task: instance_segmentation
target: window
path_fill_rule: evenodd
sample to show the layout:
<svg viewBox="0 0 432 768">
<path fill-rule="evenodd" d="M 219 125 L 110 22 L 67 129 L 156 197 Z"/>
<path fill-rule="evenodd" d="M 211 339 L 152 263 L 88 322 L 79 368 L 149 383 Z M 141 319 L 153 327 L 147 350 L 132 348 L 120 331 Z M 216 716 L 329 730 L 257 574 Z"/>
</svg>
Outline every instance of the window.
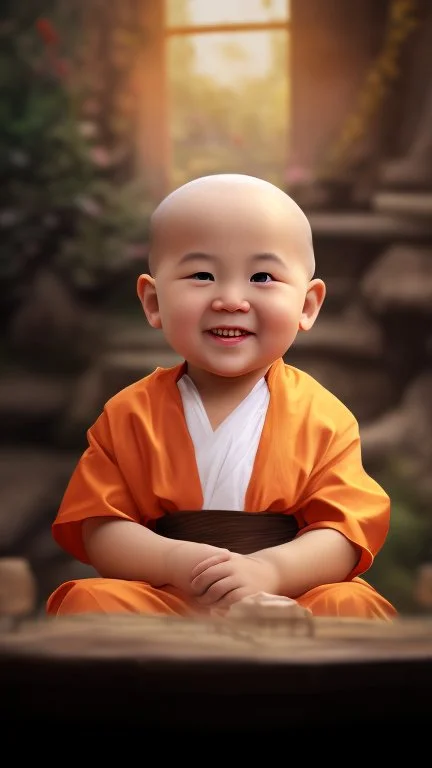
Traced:
<svg viewBox="0 0 432 768">
<path fill-rule="evenodd" d="M 169 166 L 167 175 L 170 189 L 197 176 L 219 172 L 239 172 L 261 176 L 277 184 L 282 184 L 287 161 L 289 108 L 288 52 L 289 38 L 289 0 L 165 0 L 165 58 L 167 85 Z"/>
<path fill-rule="evenodd" d="M 157 201 L 175 187 L 199 175 L 217 172 L 241 172 L 260 176 L 283 186 L 288 156 L 290 112 L 289 48 L 290 20 L 290 0 L 146 0 L 141 6 L 142 37 L 144 42 L 137 63 L 138 156 L 139 171 L 146 179 L 151 196 Z"/>
</svg>

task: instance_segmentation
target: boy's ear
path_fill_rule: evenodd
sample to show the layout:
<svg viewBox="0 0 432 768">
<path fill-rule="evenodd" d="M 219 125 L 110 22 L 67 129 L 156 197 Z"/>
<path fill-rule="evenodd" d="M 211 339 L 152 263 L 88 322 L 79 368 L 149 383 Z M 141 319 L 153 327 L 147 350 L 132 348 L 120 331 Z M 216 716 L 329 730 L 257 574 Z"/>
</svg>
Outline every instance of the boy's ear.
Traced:
<svg viewBox="0 0 432 768">
<path fill-rule="evenodd" d="M 302 312 L 299 323 L 299 330 L 307 331 L 311 329 L 318 315 L 325 298 L 326 292 L 326 287 L 324 282 L 320 279 L 313 279 L 309 284 Z"/>
<path fill-rule="evenodd" d="M 158 329 L 162 327 L 160 316 L 158 299 L 155 284 L 154 278 L 147 274 L 143 274 L 138 277 L 137 284 L 137 293 L 143 309 L 149 323 L 152 327 Z"/>
</svg>

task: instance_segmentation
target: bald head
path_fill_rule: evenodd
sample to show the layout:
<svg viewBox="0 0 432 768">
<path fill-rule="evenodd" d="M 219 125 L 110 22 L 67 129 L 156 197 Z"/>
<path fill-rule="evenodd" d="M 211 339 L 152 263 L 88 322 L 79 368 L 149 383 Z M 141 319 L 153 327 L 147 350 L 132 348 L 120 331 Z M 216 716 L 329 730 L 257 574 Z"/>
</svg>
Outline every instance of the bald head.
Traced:
<svg viewBox="0 0 432 768">
<path fill-rule="evenodd" d="M 157 207 L 151 216 L 150 225 L 150 270 L 155 275 L 160 259 L 169 257 L 170 241 L 192 227 L 198 231 L 214 227 L 216 231 L 233 229 L 241 236 L 242 227 L 249 231 L 254 227 L 260 234 L 280 227 L 281 234 L 286 235 L 287 241 L 291 246 L 292 258 L 301 260 L 311 279 L 315 270 L 315 264 L 311 229 L 307 217 L 291 197 L 270 182 L 251 176 L 239 174 L 219 174 L 198 178 L 187 183 L 170 193 Z"/>
</svg>

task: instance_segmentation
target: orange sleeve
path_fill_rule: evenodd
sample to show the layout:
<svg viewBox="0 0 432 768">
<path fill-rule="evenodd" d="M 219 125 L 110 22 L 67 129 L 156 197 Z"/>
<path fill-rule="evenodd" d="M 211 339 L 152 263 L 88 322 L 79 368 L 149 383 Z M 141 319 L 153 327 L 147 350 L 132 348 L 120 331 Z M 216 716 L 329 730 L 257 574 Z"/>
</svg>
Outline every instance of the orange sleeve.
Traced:
<svg viewBox="0 0 432 768">
<path fill-rule="evenodd" d="M 60 546 L 75 558 L 85 563 L 89 563 L 82 539 L 82 522 L 88 518 L 102 516 L 117 517 L 136 522 L 140 522 L 140 515 L 117 463 L 107 416 L 104 411 L 87 433 L 88 447 L 80 459 L 71 477 L 52 527 L 52 533 L 55 540 Z"/>
<path fill-rule="evenodd" d="M 304 493 L 295 510 L 296 517 L 302 527 L 299 535 L 311 530 L 321 528 L 333 528 L 341 533 L 359 549 L 359 559 L 354 569 L 346 578 L 349 580 L 367 570 L 372 564 L 374 557 L 384 544 L 388 531 L 390 519 L 390 499 L 378 483 L 366 473 L 362 463 L 360 438 L 358 424 L 352 415 L 347 411 L 344 416 L 343 428 L 335 432 L 323 456 L 310 477 Z"/>
</svg>

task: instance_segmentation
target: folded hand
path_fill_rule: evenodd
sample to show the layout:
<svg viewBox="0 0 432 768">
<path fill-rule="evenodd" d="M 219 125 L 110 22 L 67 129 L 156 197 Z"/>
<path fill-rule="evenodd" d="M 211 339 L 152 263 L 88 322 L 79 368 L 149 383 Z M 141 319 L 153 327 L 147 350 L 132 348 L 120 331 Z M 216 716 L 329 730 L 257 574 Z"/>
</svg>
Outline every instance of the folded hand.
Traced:
<svg viewBox="0 0 432 768">
<path fill-rule="evenodd" d="M 191 574 L 191 587 L 198 603 L 203 606 L 226 610 L 234 603 L 248 596 L 262 591 L 270 593 L 276 592 L 277 588 L 276 570 L 269 562 L 254 555 L 242 555 L 228 551 L 223 560 L 220 556 L 211 556 L 196 565 Z"/>
</svg>

